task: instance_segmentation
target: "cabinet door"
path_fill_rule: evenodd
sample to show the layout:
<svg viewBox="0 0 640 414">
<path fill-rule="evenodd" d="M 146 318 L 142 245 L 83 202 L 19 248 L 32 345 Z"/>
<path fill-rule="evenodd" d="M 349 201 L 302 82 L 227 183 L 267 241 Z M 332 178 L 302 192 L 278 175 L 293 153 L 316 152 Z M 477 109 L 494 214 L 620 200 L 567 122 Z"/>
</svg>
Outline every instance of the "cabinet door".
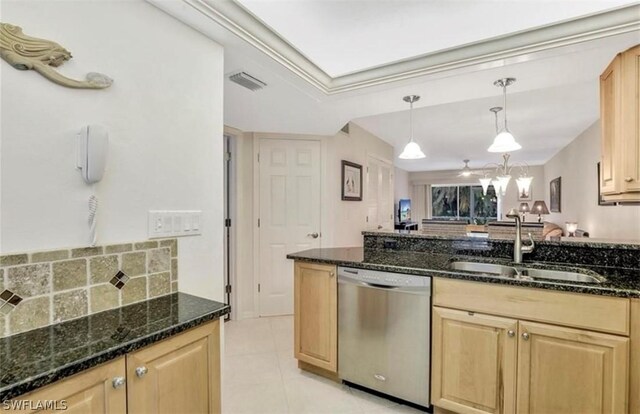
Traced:
<svg viewBox="0 0 640 414">
<path fill-rule="evenodd" d="M 627 413 L 628 355 L 628 338 L 605 334 L 530 322 L 520 322 L 517 404 L 519 413 L 524 414 L 573 413 L 578 414 Z"/>
<path fill-rule="evenodd" d="M 459 413 L 515 413 L 515 403 L 517 347 L 517 320 L 490 316 L 469 312 L 433 307 L 432 338 L 432 405 Z"/>
<path fill-rule="evenodd" d="M 617 153 L 619 150 L 618 146 L 620 122 L 620 106 L 621 58 L 619 54 L 610 64 L 600 76 L 600 104 L 601 126 L 601 164 L 600 191 L 603 195 L 612 194 L 620 191 L 616 186 L 618 157 Z"/>
<path fill-rule="evenodd" d="M 219 321 L 217 320 L 127 355 L 127 370 L 128 384 L 127 389 L 129 414 L 147 413 L 152 414 L 173 414 L 177 413 L 188 414 L 220 413 L 220 359 Z"/>
<path fill-rule="evenodd" d="M 126 410 L 125 361 L 123 357 L 65 379 L 29 394 L 20 397 L 9 403 L 9 406 L 23 409 L 10 409 L 5 411 L 15 413 L 48 413 L 63 412 L 69 414 L 125 414 Z M 37 407 L 38 403 L 51 403 L 55 406 L 47 409 L 41 409 Z M 18 405 L 28 401 L 33 409 Z M 116 378 L 122 380 L 121 385 L 113 385 Z"/>
<path fill-rule="evenodd" d="M 640 94 L 640 44 L 626 51 L 622 55 L 622 84 L 624 85 L 622 89 L 621 123 L 623 146 L 622 162 L 624 167 L 622 178 L 623 192 L 635 192 L 640 191 L 640 104 L 639 100 Z M 640 198 L 640 196 L 636 196 L 635 199 Z"/>
<path fill-rule="evenodd" d="M 295 357 L 299 360 L 337 374 L 337 286 L 336 267 L 332 265 L 324 265 L 296 262 L 295 266 L 294 289 L 294 349 Z"/>
</svg>

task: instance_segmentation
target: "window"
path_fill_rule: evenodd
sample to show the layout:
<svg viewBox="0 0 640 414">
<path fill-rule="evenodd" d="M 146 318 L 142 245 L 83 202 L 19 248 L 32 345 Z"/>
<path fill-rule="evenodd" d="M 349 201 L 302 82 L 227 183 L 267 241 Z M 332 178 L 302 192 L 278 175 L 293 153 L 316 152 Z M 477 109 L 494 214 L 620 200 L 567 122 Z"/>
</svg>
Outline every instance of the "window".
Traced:
<svg viewBox="0 0 640 414">
<path fill-rule="evenodd" d="M 497 218 L 497 200 L 494 188 L 490 186 L 486 196 L 483 195 L 482 186 L 461 185 L 457 186 L 443 185 L 432 185 L 431 189 L 432 197 L 432 218 L 437 219 L 468 219 L 474 222 L 482 223 L 488 220 Z"/>
</svg>

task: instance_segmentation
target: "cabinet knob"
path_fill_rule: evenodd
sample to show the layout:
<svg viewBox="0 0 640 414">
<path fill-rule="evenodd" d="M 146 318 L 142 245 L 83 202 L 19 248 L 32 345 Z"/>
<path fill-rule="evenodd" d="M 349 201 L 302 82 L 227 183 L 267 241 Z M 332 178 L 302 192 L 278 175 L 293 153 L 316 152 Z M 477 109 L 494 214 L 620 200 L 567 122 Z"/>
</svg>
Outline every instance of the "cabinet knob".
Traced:
<svg viewBox="0 0 640 414">
<path fill-rule="evenodd" d="M 335 272 L 333 271 L 332 270 L 329 274 L 330 277 L 334 277 L 335 276 Z"/>
<path fill-rule="evenodd" d="M 633 178 L 629 176 L 627 177 L 626 178 L 625 176 L 624 181 L 628 183 L 633 181 Z"/>
<path fill-rule="evenodd" d="M 114 389 L 118 389 L 122 387 L 126 383 L 126 379 L 123 377 L 114 377 L 112 381 L 112 385 Z"/>
<path fill-rule="evenodd" d="M 513 330 L 509 330 L 507 331 L 508 337 L 514 337 L 515 335 L 515 331 Z"/>
<path fill-rule="evenodd" d="M 147 374 L 148 370 L 147 367 L 143 366 L 139 367 L 138 366 L 135 370 L 136 375 L 140 378 Z"/>
<path fill-rule="evenodd" d="M 522 334 L 522 338 L 526 341 L 529 340 L 530 337 L 529 333 L 525 332 Z"/>
<path fill-rule="evenodd" d="M 310 237 L 316 239 L 319 237 L 319 233 L 315 232 L 307 234 L 307 237 Z"/>
</svg>

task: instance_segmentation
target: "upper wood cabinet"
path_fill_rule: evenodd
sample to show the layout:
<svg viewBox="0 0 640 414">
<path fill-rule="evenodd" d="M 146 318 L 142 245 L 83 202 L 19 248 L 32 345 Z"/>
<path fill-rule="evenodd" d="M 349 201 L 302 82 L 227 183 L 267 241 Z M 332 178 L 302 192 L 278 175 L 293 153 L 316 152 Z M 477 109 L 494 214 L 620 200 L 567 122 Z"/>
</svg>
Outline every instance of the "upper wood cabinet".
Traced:
<svg viewBox="0 0 640 414">
<path fill-rule="evenodd" d="M 605 70 L 600 77 L 600 84 L 601 140 L 601 167 L 600 190 L 606 200 L 617 201 L 640 201 L 640 63 L 640 45 L 637 45 L 617 55 Z"/>
<path fill-rule="evenodd" d="M 294 349 L 295 357 L 300 361 L 322 369 L 331 373 L 337 373 L 337 271 L 336 266 L 315 264 L 302 262 L 296 262 L 294 280 Z"/>
<path fill-rule="evenodd" d="M 187 413 L 192 414 L 218 413 L 221 411 L 220 402 L 220 362 L 219 321 L 216 321 L 188 331 L 182 334 L 127 355 L 128 401 L 128 413 L 133 414 L 163 414 Z"/>
<path fill-rule="evenodd" d="M 18 409 L 0 410 L 15 413 L 47 413 L 62 412 L 70 414 L 125 414 L 127 410 L 127 396 L 125 376 L 125 358 L 120 358 L 70 377 L 26 395 L 21 396 L 12 401 L 9 405 L 17 408 L 17 404 L 23 402 L 30 402 L 34 409 Z M 38 409 L 36 403 L 53 403 L 57 409 Z"/>
</svg>

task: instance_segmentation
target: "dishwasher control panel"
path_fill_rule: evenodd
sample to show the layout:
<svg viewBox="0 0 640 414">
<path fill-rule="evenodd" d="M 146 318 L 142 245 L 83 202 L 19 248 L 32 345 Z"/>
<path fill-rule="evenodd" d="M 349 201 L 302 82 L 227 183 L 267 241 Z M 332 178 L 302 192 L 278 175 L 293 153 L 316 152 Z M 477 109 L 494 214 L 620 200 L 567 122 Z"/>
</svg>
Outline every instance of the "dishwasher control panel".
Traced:
<svg viewBox="0 0 640 414">
<path fill-rule="evenodd" d="M 420 276 L 395 273 L 365 269 L 352 268 L 346 267 L 338 267 L 338 276 L 351 279 L 362 282 L 376 285 L 404 287 L 430 287 L 431 283 L 431 277 L 425 276 Z"/>
</svg>

